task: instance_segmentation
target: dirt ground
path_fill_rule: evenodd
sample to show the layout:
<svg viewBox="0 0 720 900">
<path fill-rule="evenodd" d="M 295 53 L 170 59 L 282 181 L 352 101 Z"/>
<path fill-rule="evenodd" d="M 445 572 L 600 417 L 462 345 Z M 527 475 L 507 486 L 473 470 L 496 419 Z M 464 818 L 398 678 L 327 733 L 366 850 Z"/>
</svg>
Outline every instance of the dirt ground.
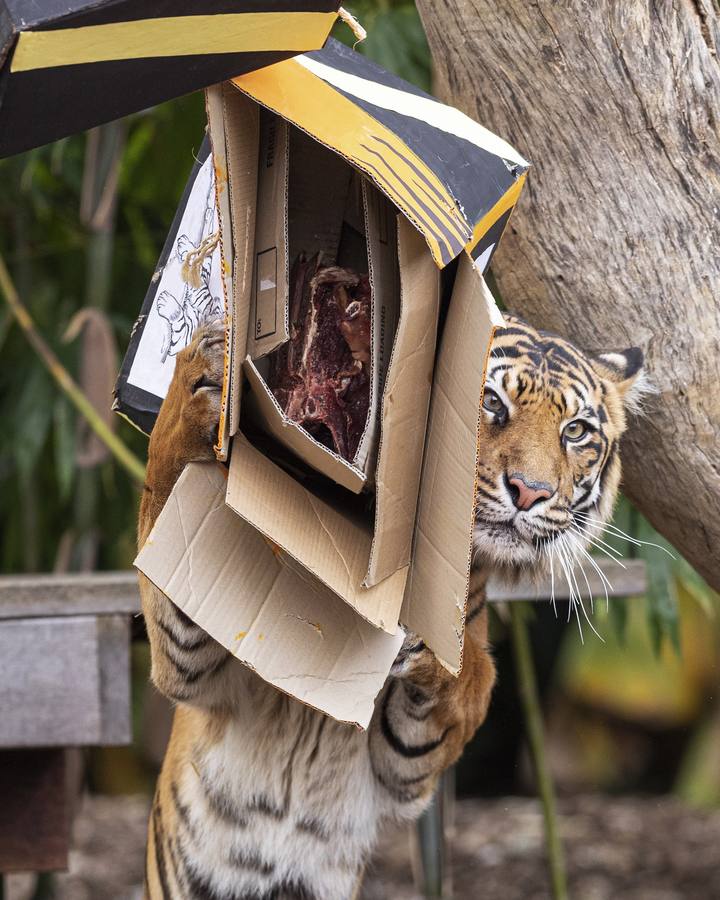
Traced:
<svg viewBox="0 0 720 900">
<path fill-rule="evenodd" d="M 707 900 L 720 897 L 720 811 L 704 812 L 689 810 L 671 799 L 585 795 L 561 800 L 562 831 L 567 853 L 571 896 L 576 900 Z M 544 900 L 550 896 L 544 859 L 541 814 L 535 799 L 511 797 L 498 800 L 466 800 L 458 802 L 451 837 L 453 897 L 457 900 Z M 70 872 L 55 877 L 57 900 L 140 900 L 147 805 L 145 798 L 87 797 L 77 823 Z M 407 829 L 388 831 L 368 871 L 361 900 L 419 900 L 412 879 Z M 11 876 L 6 895 L 9 900 L 26 900 L 31 886 L 29 876 Z"/>
</svg>

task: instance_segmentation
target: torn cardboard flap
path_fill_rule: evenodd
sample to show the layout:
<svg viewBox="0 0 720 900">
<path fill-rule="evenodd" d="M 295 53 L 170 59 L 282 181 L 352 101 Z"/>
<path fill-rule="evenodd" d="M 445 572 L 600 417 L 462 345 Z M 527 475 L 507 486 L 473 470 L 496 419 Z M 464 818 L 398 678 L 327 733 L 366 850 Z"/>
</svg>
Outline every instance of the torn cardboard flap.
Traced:
<svg viewBox="0 0 720 900">
<path fill-rule="evenodd" d="M 209 131 L 216 168 L 225 173 L 228 189 L 217 197 L 222 232 L 223 270 L 226 279 L 232 274 L 226 293 L 226 310 L 229 326 L 229 335 L 223 391 L 223 408 L 228 407 L 223 430 L 219 432 L 218 458 L 226 460 L 229 440 L 239 427 L 242 380 L 242 363 L 246 352 L 250 311 L 253 300 L 256 210 L 257 206 L 259 147 L 259 106 L 224 83 L 207 89 L 206 104 Z"/>
<path fill-rule="evenodd" d="M 221 249 L 221 280 L 223 292 L 223 307 L 227 318 L 232 298 L 233 287 L 232 283 L 233 247 L 230 202 L 230 191 L 224 132 L 210 127 L 210 134 L 214 171 L 215 200 L 218 218 L 218 230 L 217 235 Z M 229 449 L 230 425 L 230 400 L 232 381 L 229 376 L 232 363 L 232 351 L 230 329 L 226 333 L 225 366 L 218 431 L 218 442 L 215 450 L 218 459 L 226 460 Z M 219 85 L 206 91 L 206 112 L 209 124 L 223 119 L 223 87 Z"/>
<path fill-rule="evenodd" d="M 396 210 L 368 179 L 356 177 L 361 184 L 361 195 L 366 243 L 365 253 L 371 290 L 371 325 L 370 400 L 365 428 L 354 459 L 354 465 L 365 474 L 369 485 L 374 484 L 382 422 L 381 415 L 383 391 L 393 349 L 396 345 L 396 332 L 400 309 L 400 291 L 397 252 Z"/>
<path fill-rule="evenodd" d="M 461 670 L 465 617 L 472 549 L 478 452 L 478 427 L 487 358 L 495 325 L 503 321 L 481 275 L 465 253 L 460 260 L 435 371 L 414 539 L 413 557 L 400 621 L 422 636 L 443 665 L 456 674 Z"/>
<path fill-rule="evenodd" d="M 370 623 L 391 634 L 396 631 L 407 575 L 407 567 L 400 569 L 372 588 L 362 588 L 370 553 L 372 534 L 370 527 L 318 498 L 249 443 L 241 432 L 234 439 L 226 497 L 227 504 L 242 518 L 301 563 L 304 568 Z"/>
<path fill-rule="evenodd" d="M 260 113 L 260 139 L 257 187 L 257 206 L 255 230 L 254 267 L 252 292 L 253 300 L 252 316 L 247 334 L 249 351 L 253 357 L 268 353 L 289 338 L 287 314 L 289 282 L 289 267 L 287 237 L 287 208 L 289 165 L 289 127 L 283 119 L 261 108 Z"/>
<path fill-rule="evenodd" d="M 251 303 L 258 171 L 259 125 L 259 108 L 247 98 L 240 97 L 226 82 L 222 87 L 222 105 L 208 104 L 208 120 L 211 140 L 224 148 L 224 158 L 229 173 L 228 210 L 220 205 L 221 219 L 224 237 L 223 246 L 224 266 L 228 267 L 227 244 L 232 243 L 232 280 L 227 311 L 230 324 L 230 354 L 228 376 L 223 387 L 228 391 L 228 437 L 234 436 L 239 424 L 241 368 L 247 342 L 248 311 Z"/>
<path fill-rule="evenodd" d="M 401 629 L 391 635 L 368 624 L 341 600 L 306 573 L 303 577 L 282 562 L 260 534 L 225 505 L 226 470 L 213 462 L 189 464 L 175 486 L 148 539 L 135 561 L 136 567 L 179 608 L 238 659 L 272 685 L 336 719 L 368 728 L 377 695 L 381 689 L 404 638 Z"/>
<path fill-rule="evenodd" d="M 375 527 L 368 568 L 363 582 L 369 586 L 374 585 L 409 563 L 420 479 L 435 352 L 439 302 L 439 273 L 420 234 L 401 216 L 397 218 L 397 247 L 401 293 L 400 315 L 382 400 L 381 437 L 377 463 Z M 383 327 L 381 322 L 377 331 L 382 335 Z"/>
</svg>

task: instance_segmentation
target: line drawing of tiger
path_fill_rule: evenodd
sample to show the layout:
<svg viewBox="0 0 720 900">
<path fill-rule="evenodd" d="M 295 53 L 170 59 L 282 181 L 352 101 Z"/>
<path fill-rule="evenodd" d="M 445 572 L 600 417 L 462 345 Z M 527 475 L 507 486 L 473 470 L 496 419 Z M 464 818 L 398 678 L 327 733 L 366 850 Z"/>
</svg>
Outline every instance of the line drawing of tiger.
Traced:
<svg viewBox="0 0 720 900">
<path fill-rule="evenodd" d="M 616 498 L 621 474 L 618 442 L 626 427 L 626 410 L 635 410 L 644 387 L 643 354 L 636 348 L 589 357 L 567 342 L 506 315 L 506 327 L 496 330 L 488 366 L 480 426 L 483 454 L 478 468 L 477 509 L 463 668 L 457 679 L 446 672 L 418 636 L 408 633 L 378 700 L 367 732 L 337 722 L 274 689 L 228 653 L 140 575 L 141 593 L 152 653 L 152 680 L 178 706 L 149 821 L 145 896 L 151 898 L 205 898 L 209 900 L 349 900 L 358 894 L 363 869 L 385 820 L 414 820 L 428 804 L 440 773 L 455 761 L 486 715 L 496 671 L 487 644 L 486 582 L 491 572 L 541 571 L 554 559 L 561 570 L 588 550 L 598 522 L 608 522 Z M 190 345 L 178 354 L 174 378 L 151 436 L 146 485 L 141 504 L 138 538 L 141 547 L 186 462 L 213 459 L 223 369 L 224 325 L 219 321 L 198 329 Z"/>
<path fill-rule="evenodd" d="M 212 271 L 212 255 L 208 255 L 203 261 L 199 274 L 200 284 L 197 288 L 187 282 L 183 284 L 182 292 L 179 298 L 172 291 L 162 290 L 156 301 L 156 310 L 160 318 L 165 320 L 166 326 L 160 351 L 160 359 L 163 364 L 168 356 L 174 356 L 191 342 L 192 337 L 199 326 L 216 319 L 223 314 L 223 300 L 213 294 L 210 282 Z M 185 234 L 181 234 L 176 243 L 175 257 L 182 265 L 189 253 L 197 250 L 202 240 L 196 244 Z"/>
</svg>

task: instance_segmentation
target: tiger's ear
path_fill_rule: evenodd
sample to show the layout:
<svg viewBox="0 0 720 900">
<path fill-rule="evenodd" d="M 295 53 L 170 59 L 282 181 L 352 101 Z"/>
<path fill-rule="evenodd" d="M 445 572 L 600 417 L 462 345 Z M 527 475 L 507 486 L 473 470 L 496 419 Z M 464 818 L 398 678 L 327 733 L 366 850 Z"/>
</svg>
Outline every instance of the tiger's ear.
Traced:
<svg viewBox="0 0 720 900">
<path fill-rule="evenodd" d="M 644 396 L 652 391 L 643 370 L 644 358 L 643 351 L 639 348 L 633 347 L 626 350 L 618 351 L 608 351 L 595 355 L 592 359 L 593 366 L 601 377 L 606 380 L 614 383 L 626 406 L 634 412 L 640 411 Z"/>
</svg>

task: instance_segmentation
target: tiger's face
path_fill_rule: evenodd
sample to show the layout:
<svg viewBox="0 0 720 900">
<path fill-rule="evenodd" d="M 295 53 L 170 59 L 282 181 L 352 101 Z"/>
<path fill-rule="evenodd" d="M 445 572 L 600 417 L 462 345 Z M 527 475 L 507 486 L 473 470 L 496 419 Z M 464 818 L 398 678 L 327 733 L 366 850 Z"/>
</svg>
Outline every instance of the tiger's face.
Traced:
<svg viewBox="0 0 720 900">
<path fill-rule="evenodd" d="M 552 556 L 553 544 L 560 548 L 571 540 L 573 546 L 586 546 L 594 531 L 591 521 L 606 522 L 611 516 L 621 476 L 619 441 L 626 427 L 626 409 L 636 407 L 642 386 L 643 353 L 637 348 L 588 357 L 564 339 L 537 330 L 515 317 L 505 316 L 507 326 L 496 331 L 488 363 L 480 425 L 481 457 L 478 468 L 477 507 L 474 534 L 475 558 L 479 562 L 510 570 L 539 566 Z"/>
</svg>

